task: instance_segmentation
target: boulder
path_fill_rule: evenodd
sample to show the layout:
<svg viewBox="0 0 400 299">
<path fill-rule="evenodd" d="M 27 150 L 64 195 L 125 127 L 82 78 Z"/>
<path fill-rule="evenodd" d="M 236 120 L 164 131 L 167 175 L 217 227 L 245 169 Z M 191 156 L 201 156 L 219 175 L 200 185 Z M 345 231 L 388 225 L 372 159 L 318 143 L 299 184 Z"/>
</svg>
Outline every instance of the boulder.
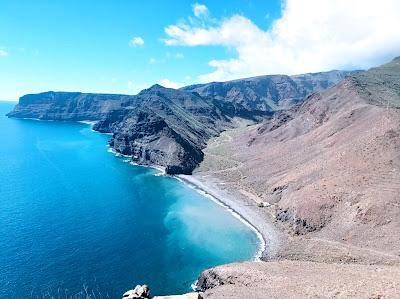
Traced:
<svg viewBox="0 0 400 299">
<path fill-rule="evenodd" d="M 145 299 L 150 298 L 150 288 L 146 285 L 138 285 L 132 290 L 130 290 L 124 293 L 122 297 L 122 299 L 127 299 L 138 298 Z"/>
</svg>

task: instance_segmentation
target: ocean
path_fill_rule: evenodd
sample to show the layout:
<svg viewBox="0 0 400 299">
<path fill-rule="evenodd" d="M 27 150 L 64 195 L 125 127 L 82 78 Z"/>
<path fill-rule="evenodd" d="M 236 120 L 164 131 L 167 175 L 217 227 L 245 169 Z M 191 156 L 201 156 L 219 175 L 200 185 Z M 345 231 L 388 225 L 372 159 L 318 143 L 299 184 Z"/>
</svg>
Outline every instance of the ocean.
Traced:
<svg viewBox="0 0 400 299">
<path fill-rule="evenodd" d="M 110 136 L 92 131 L 90 125 L 73 122 L 59 122 L 10 119 L 5 116 L 16 103 L 0 101 L 0 298 L 73 298 L 86 290 L 100 298 L 120 298 L 124 292 L 138 284 L 149 284 L 153 295 L 182 293 L 190 291 L 190 287 L 202 270 L 220 264 L 253 259 L 258 250 L 259 241 L 255 232 L 221 206 L 174 178 L 160 175 L 155 169 L 132 165 L 123 157 L 117 157 L 108 151 L 107 142 Z"/>
</svg>

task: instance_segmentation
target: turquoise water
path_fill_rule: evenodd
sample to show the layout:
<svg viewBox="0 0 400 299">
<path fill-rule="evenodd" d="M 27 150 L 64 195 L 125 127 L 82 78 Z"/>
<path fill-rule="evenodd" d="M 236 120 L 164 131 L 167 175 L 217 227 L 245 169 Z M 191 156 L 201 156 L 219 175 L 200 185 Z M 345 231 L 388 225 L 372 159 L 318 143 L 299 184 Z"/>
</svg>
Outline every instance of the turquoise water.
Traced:
<svg viewBox="0 0 400 299">
<path fill-rule="evenodd" d="M 109 136 L 93 132 L 88 125 L 77 123 L 9 119 L 3 115 L 12 109 L 13 103 L 0 103 L 0 130 L 1 134 L 0 159 L 0 298 L 41 298 L 47 295 L 67 294 L 71 295 L 83 290 L 84 286 L 105 298 L 120 298 L 122 293 L 140 283 L 149 283 L 153 294 L 181 293 L 189 290 L 191 284 L 202 270 L 208 267 L 229 262 L 251 259 L 257 251 L 258 241 L 255 233 L 221 207 L 185 185 L 170 177 L 156 176 L 156 170 L 132 165 L 108 152 L 106 144 Z"/>
</svg>

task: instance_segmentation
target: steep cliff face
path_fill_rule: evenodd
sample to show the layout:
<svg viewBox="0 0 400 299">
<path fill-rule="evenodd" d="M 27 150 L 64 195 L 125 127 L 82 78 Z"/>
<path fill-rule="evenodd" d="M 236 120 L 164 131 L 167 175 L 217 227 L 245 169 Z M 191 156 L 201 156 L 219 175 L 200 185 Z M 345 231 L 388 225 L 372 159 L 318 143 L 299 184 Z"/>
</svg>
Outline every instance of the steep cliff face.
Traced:
<svg viewBox="0 0 400 299">
<path fill-rule="evenodd" d="M 260 121 L 277 110 L 289 107 L 295 102 L 300 101 L 304 95 L 331 85 L 349 73 L 334 71 L 325 73 L 309 74 L 289 77 L 280 75 L 252 78 L 220 83 L 192 86 L 177 90 L 165 88 L 157 84 L 133 96 L 123 95 L 93 94 L 62 92 L 48 92 L 23 96 L 13 111 L 7 115 L 12 117 L 70 121 L 89 120 L 96 121 L 95 130 L 114 134 L 109 144 L 118 152 L 131 156 L 134 161 L 140 164 L 153 164 L 165 167 L 168 173 L 174 174 L 179 173 L 189 174 L 203 159 L 203 149 L 209 139 L 232 126 L 231 118 L 238 117 Z"/>
<path fill-rule="evenodd" d="M 55 92 L 51 91 L 37 94 L 30 94 L 23 96 L 19 99 L 19 103 L 15 106 L 14 110 L 7 114 L 9 117 L 26 118 L 32 118 L 44 120 L 68 120 L 72 121 L 87 120 L 97 120 L 103 118 L 109 111 L 119 107 L 122 101 L 130 96 L 109 94 L 96 94 L 73 92 Z"/>
<path fill-rule="evenodd" d="M 207 96 L 216 98 L 226 102 L 229 102 L 235 105 L 239 105 L 251 111 L 259 111 L 270 112 L 278 110 L 286 109 L 301 101 L 304 97 L 313 92 L 323 90 L 332 86 L 342 80 L 347 76 L 358 73 L 358 71 L 329 71 L 331 72 L 312 73 L 292 76 L 282 75 L 270 75 L 236 80 L 225 82 L 215 82 L 204 84 L 193 85 L 182 88 L 184 90 L 197 92 L 202 96 Z"/>
<path fill-rule="evenodd" d="M 203 157 L 202 149 L 210 137 L 217 135 L 229 125 L 229 116 L 231 107 L 222 107 L 193 93 L 170 89 L 157 85 L 144 90 L 127 102 L 119 109 L 112 111 L 95 125 L 94 129 L 103 132 L 110 132 L 115 133 L 110 143 L 116 151 L 132 156 L 133 161 L 142 164 L 152 164 L 165 166 L 168 173 L 190 173 L 201 161 Z"/>
</svg>

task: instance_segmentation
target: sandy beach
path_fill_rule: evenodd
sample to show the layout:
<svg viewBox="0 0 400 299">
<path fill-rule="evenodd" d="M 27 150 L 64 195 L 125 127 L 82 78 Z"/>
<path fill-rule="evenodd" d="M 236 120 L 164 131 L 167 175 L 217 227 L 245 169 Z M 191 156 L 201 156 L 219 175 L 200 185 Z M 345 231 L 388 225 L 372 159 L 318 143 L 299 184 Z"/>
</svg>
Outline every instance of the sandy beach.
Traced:
<svg viewBox="0 0 400 299">
<path fill-rule="evenodd" d="M 204 176 L 197 174 L 192 175 L 178 175 L 175 177 L 187 184 L 201 193 L 210 196 L 214 200 L 226 207 L 235 216 L 240 218 L 245 224 L 250 226 L 256 233 L 260 241 L 260 250 L 255 258 L 260 259 L 264 259 L 271 258 L 276 255 L 280 246 L 280 243 L 283 237 L 282 233 L 272 224 L 272 220 L 268 223 L 268 218 L 265 212 L 252 201 L 239 193 L 235 193 L 225 188 L 223 182 L 219 182 L 216 178 Z"/>
</svg>

